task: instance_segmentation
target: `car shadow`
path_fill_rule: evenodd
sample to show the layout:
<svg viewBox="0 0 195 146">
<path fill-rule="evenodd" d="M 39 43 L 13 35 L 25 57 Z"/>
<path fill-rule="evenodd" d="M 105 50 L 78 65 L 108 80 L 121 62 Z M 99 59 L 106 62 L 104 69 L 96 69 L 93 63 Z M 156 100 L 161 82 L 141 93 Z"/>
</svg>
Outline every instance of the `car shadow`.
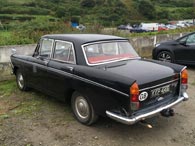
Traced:
<svg viewBox="0 0 195 146">
<path fill-rule="evenodd" d="M 44 95 L 45 100 L 56 107 L 58 107 L 56 111 L 55 109 L 52 113 L 59 112 L 61 112 L 60 114 L 58 113 L 57 116 L 62 116 L 63 114 L 63 117 L 58 117 L 62 119 L 64 119 L 62 118 L 70 115 L 73 120 L 67 122 L 70 122 L 70 125 L 77 127 L 78 129 L 80 128 L 86 130 L 99 132 L 104 133 L 103 135 L 107 136 L 112 135 L 115 137 L 119 137 L 124 138 L 124 135 L 131 138 L 138 139 L 136 138 L 147 137 L 152 137 L 155 135 L 162 135 L 162 134 L 170 132 L 170 130 L 174 130 L 176 128 L 181 127 L 181 123 L 179 118 L 177 116 L 169 118 L 165 118 L 161 116 L 157 116 L 147 120 L 146 121 L 154 127 L 151 129 L 139 123 L 139 122 L 133 125 L 126 125 L 115 121 L 107 117 L 100 117 L 97 122 L 90 126 L 86 126 L 80 123 L 75 119 L 73 114 L 71 111 L 71 107 L 69 103 L 67 102 L 62 102 L 53 97 L 45 95 L 42 93 L 33 89 L 32 88 L 31 92 L 36 92 L 37 95 Z"/>
</svg>

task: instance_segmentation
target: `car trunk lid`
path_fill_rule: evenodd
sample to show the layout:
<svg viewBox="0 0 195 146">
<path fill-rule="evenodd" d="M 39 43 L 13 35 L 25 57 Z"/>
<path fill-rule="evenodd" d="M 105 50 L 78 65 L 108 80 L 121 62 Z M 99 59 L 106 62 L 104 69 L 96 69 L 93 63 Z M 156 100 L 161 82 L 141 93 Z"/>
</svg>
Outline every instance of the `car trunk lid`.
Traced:
<svg viewBox="0 0 195 146">
<path fill-rule="evenodd" d="M 175 70 L 170 67 L 153 62 L 144 60 L 130 60 L 132 61 L 127 61 L 117 65 L 117 64 L 109 66 L 106 67 L 106 70 L 115 73 L 115 74 L 119 74 L 123 76 L 135 79 L 137 84 L 139 85 L 140 93 L 139 98 L 140 104 L 140 108 L 148 107 L 149 106 L 155 103 L 163 102 L 163 101 L 171 99 L 175 97 L 179 94 L 179 74 L 175 72 Z"/>
</svg>

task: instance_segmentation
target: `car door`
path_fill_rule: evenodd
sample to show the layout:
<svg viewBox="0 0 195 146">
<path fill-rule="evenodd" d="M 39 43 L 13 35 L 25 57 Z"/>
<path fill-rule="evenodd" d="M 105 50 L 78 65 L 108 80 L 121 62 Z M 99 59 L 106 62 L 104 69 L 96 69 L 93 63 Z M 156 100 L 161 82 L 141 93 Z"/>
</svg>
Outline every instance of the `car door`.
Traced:
<svg viewBox="0 0 195 146">
<path fill-rule="evenodd" d="M 179 41 L 178 47 L 177 45 L 175 49 L 174 48 L 175 60 L 176 60 L 181 63 L 187 64 L 191 64 L 191 63 L 195 62 L 195 34 L 191 34 L 191 35 L 185 37 L 177 41 Z"/>
<path fill-rule="evenodd" d="M 64 95 L 68 94 L 72 86 L 72 80 L 74 69 L 75 64 L 76 66 L 76 61 L 74 48 L 72 43 L 70 42 L 56 40 L 55 42 L 55 46 L 53 51 L 53 55 L 49 63 L 48 64 L 48 81 L 47 79 L 48 90 L 50 90 L 52 95 L 53 95 L 60 98 L 66 96 Z"/>
<path fill-rule="evenodd" d="M 40 40 L 39 45 L 38 45 L 34 54 L 29 60 L 32 64 L 28 70 L 29 75 L 28 76 L 28 81 L 34 88 L 39 89 L 45 91 L 43 92 L 47 91 L 47 82 L 48 78 L 47 67 L 49 61 L 52 53 L 53 43 L 54 45 L 54 40 L 45 38 L 44 38 Z"/>
</svg>

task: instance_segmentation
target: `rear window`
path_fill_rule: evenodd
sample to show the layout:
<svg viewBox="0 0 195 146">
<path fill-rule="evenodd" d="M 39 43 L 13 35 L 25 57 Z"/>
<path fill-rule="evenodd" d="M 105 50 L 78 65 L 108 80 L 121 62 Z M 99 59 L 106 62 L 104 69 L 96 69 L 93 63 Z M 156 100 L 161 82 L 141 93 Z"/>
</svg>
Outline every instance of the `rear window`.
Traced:
<svg viewBox="0 0 195 146">
<path fill-rule="evenodd" d="M 117 61 L 129 59 L 133 59 L 139 57 L 139 56 L 128 41 L 118 41 L 114 42 L 104 42 L 88 45 L 84 46 L 84 50 L 86 57 L 88 63 L 92 65 L 96 64 L 100 64 L 105 63 L 112 61 Z"/>
</svg>

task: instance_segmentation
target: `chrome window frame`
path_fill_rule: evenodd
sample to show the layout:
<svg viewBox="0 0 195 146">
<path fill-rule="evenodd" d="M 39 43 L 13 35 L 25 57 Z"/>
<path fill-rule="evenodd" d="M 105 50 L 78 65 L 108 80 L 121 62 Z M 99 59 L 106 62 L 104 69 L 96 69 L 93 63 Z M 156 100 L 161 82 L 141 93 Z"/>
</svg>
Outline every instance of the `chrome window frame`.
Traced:
<svg viewBox="0 0 195 146">
<path fill-rule="evenodd" d="M 47 57 L 45 57 L 47 59 L 52 57 L 54 44 L 54 39 L 44 38 L 42 38 L 39 43 L 40 43 L 39 49 L 38 53 L 39 51 L 39 55 L 37 55 L 42 57 L 44 56 L 41 56 L 41 52 L 42 44 L 43 40 L 51 40 L 52 42 L 51 50 L 50 51 L 50 55 Z"/>
<path fill-rule="evenodd" d="M 76 58 L 75 49 L 73 43 L 71 42 L 60 40 L 56 40 L 55 39 L 52 53 L 51 60 L 52 60 L 60 62 L 72 64 L 76 64 Z M 54 55 L 56 48 L 56 43 L 59 42 L 63 42 L 71 45 L 71 47 L 73 51 L 73 55 L 74 61 L 73 62 L 61 60 L 60 59 L 56 59 L 55 60 Z"/>
<path fill-rule="evenodd" d="M 127 40 L 111 40 L 109 41 L 100 41 L 89 43 L 88 43 L 81 45 L 82 50 L 84 55 L 85 61 L 86 62 L 88 66 L 94 66 L 106 64 L 120 61 L 130 60 L 141 59 L 141 58 L 137 52 L 135 51 L 138 55 L 139 56 L 131 59 L 131 58 L 126 59 L 128 58 L 124 59 L 121 59 L 109 61 L 107 61 L 99 63 L 90 64 L 88 61 L 86 53 L 84 49 L 86 49 L 83 47 L 96 44 L 104 43 L 119 42 L 127 42 L 131 43 Z"/>
</svg>

